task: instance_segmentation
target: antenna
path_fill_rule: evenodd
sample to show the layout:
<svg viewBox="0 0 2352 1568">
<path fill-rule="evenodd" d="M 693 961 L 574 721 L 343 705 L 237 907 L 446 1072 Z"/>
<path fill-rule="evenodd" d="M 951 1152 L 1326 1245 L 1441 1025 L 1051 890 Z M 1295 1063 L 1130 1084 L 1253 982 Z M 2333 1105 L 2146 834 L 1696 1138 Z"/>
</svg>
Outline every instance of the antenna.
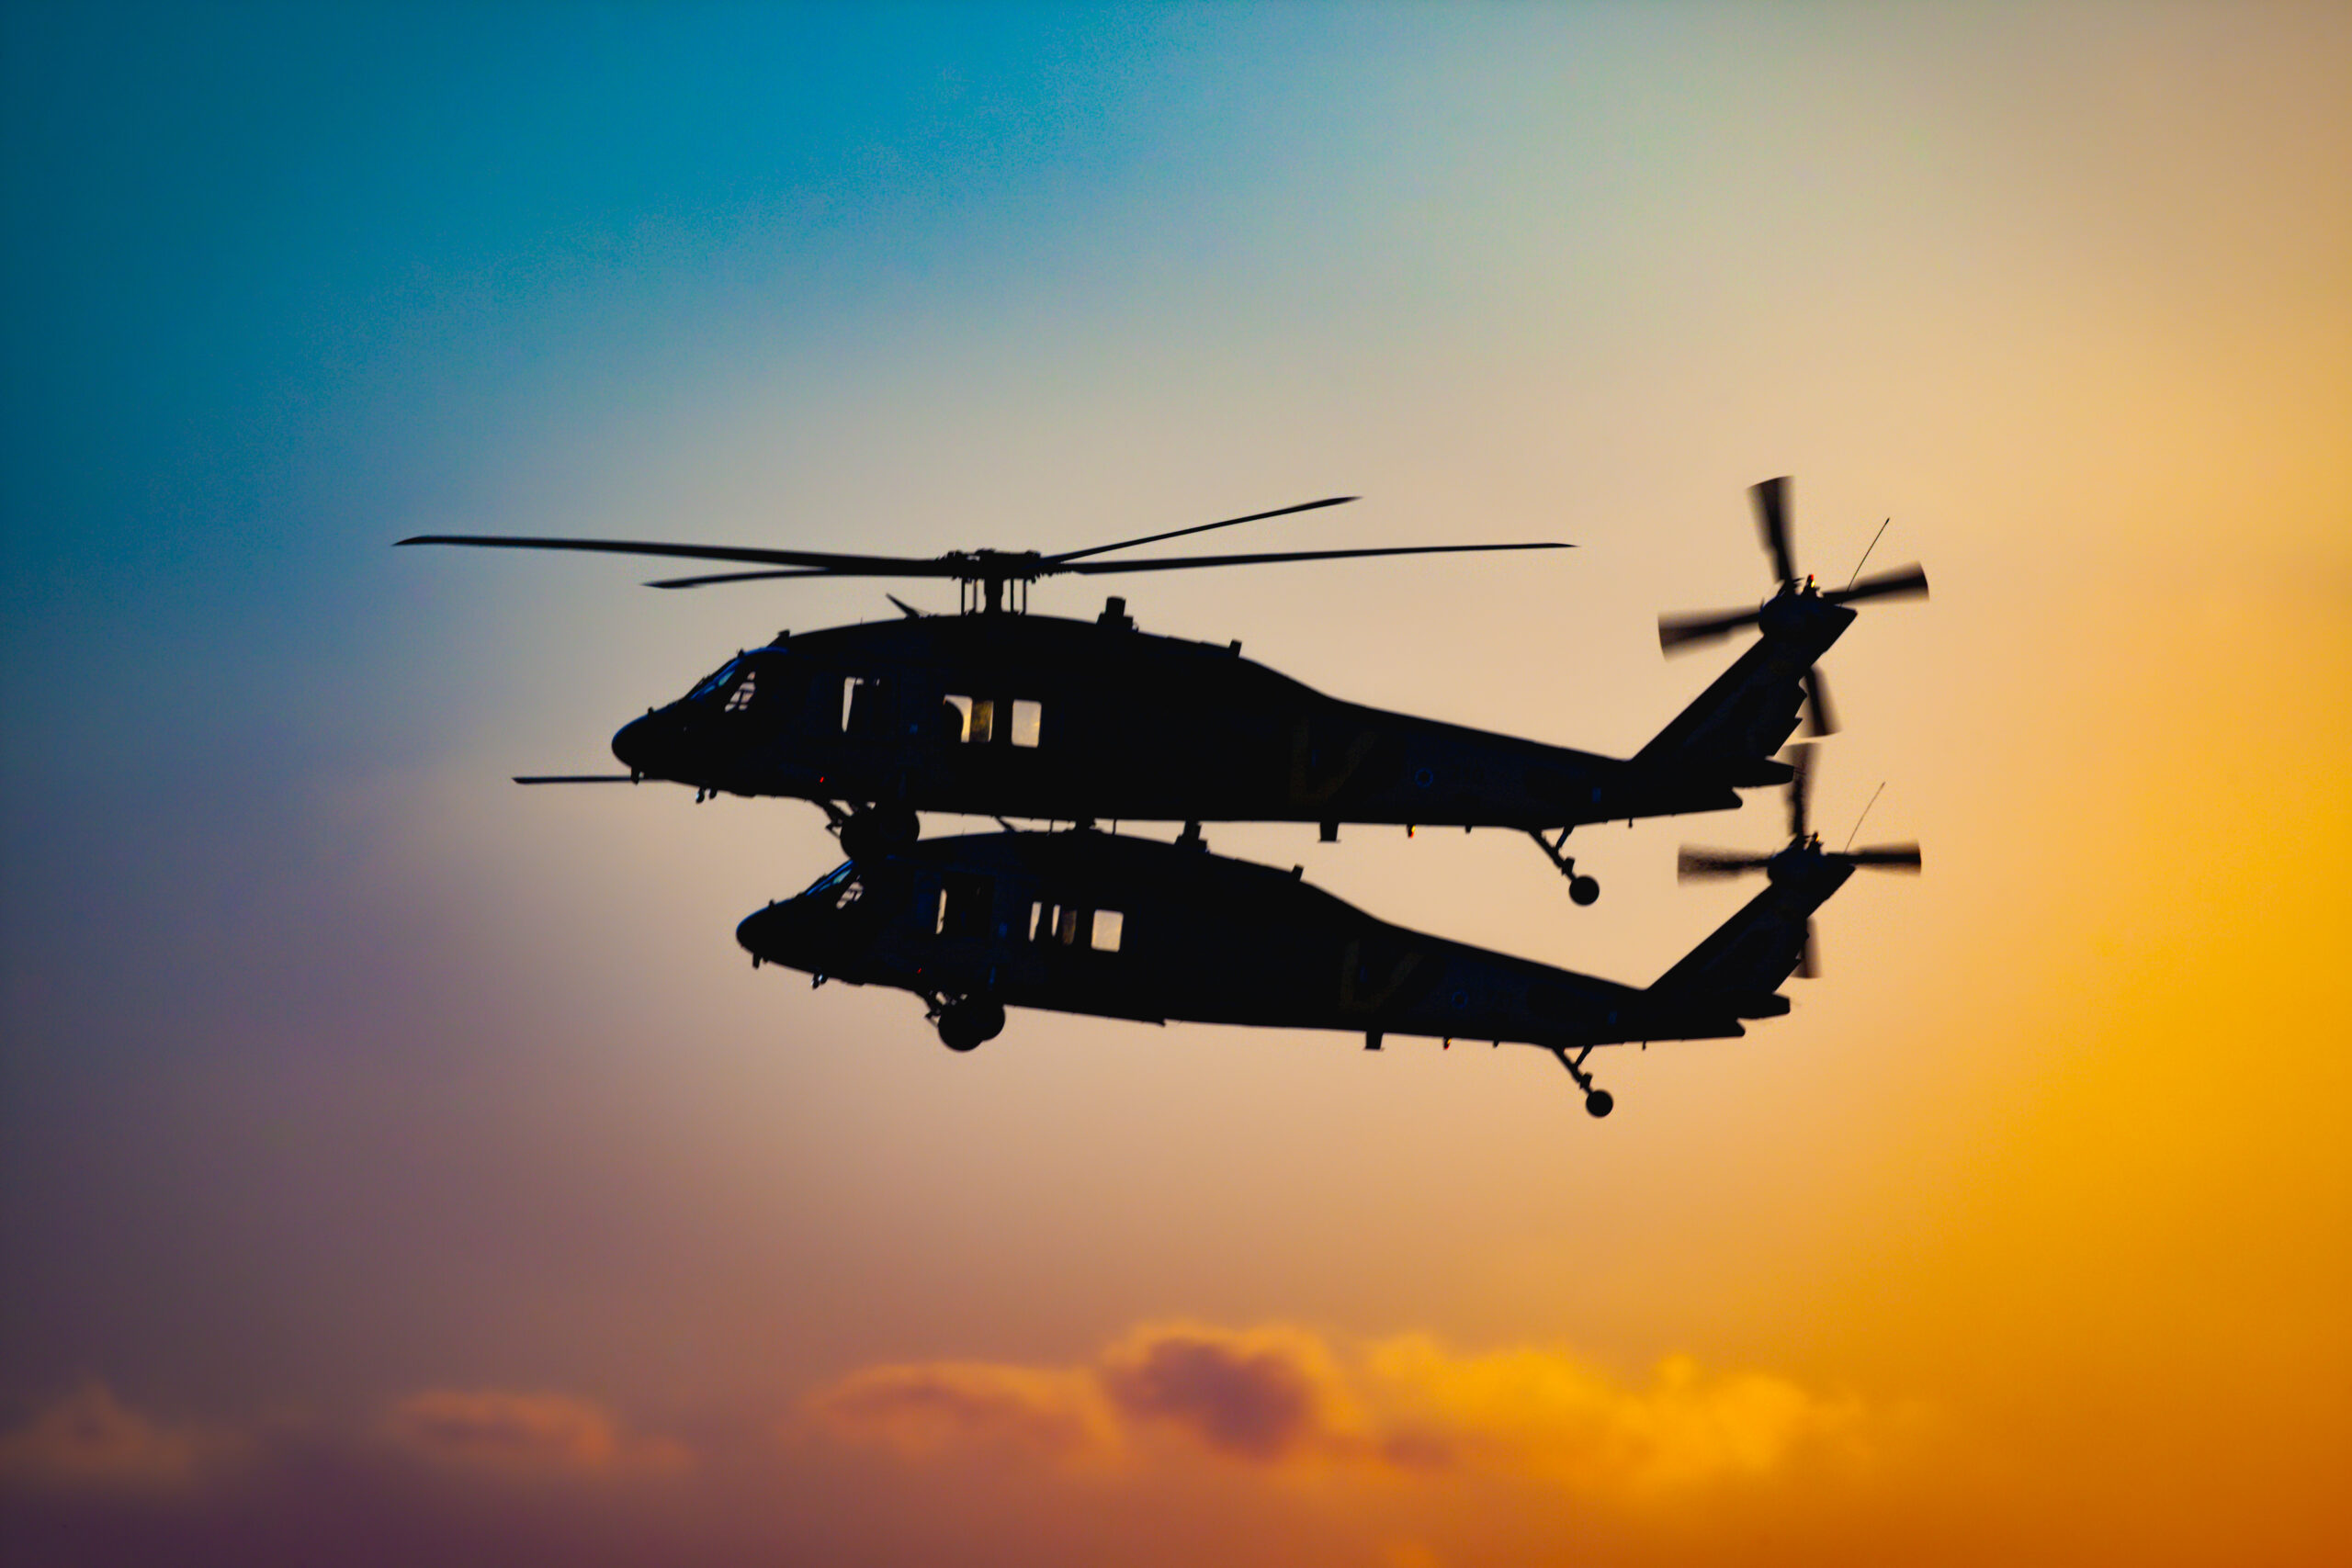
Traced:
<svg viewBox="0 0 2352 1568">
<path fill-rule="evenodd" d="M 1885 786 L 1883 779 L 1863 809 L 1840 852 L 1844 853 L 1850 850 L 1854 838 L 1858 836 L 1860 829 L 1870 809 L 1873 807 L 1876 800 L 1883 792 Z"/>
<path fill-rule="evenodd" d="M 1858 581 L 1863 566 L 1891 522 L 1890 517 L 1882 523 L 1881 528 L 1873 535 L 1873 538 L 1866 548 L 1852 575 L 1848 585 L 1849 590 Z"/>
</svg>

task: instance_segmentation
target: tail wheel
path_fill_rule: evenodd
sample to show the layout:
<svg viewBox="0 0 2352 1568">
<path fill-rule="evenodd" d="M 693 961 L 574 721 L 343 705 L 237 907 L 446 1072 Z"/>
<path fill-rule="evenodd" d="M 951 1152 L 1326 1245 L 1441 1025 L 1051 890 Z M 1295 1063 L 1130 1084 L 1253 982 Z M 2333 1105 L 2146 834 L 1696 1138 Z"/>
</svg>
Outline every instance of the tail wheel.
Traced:
<svg viewBox="0 0 2352 1568">
<path fill-rule="evenodd" d="M 1569 893 L 1572 902 L 1580 907 L 1589 907 L 1598 900 L 1600 890 L 1597 880 L 1590 876 L 1579 874 L 1571 878 L 1569 884 Z"/>
<path fill-rule="evenodd" d="M 1588 1093 L 1584 1105 L 1589 1115 L 1596 1119 L 1606 1118 L 1613 1109 L 1613 1098 L 1608 1090 L 1596 1089 Z"/>
</svg>

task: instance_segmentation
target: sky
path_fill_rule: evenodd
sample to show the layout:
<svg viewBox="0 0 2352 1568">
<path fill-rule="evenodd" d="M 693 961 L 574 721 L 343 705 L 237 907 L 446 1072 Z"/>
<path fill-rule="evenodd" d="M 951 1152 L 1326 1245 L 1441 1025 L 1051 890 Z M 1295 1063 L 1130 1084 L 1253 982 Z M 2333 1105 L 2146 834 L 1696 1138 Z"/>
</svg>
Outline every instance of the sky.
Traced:
<svg viewBox="0 0 2352 1568">
<path fill-rule="evenodd" d="M 141 6 L 24 4 L 0 10 L 0 1556 L 27 1562 L 921 1562 L 1364 1564 L 2318 1561 L 2352 1532 L 2352 16 L 2340 6 Z M 1921 877 L 1858 876 L 1820 914 L 1823 973 L 1746 1039 L 1603 1053 L 1604 1124 L 1542 1054 L 1025 1013 L 969 1057 L 943 1051 L 912 998 L 751 969 L 732 927 L 838 858 L 806 804 L 509 785 L 513 773 L 603 771 L 616 726 L 771 634 L 894 615 L 872 582 L 646 592 L 627 561 L 390 549 L 427 530 L 654 536 L 859 552 L 1079 547 L 1342 492 L 1363 501 L 1245 530 L 1259 549 L 1566 538 L 1574 552 L 1159 575 L 1125 593 L 1144 629 L 1221 643 L 1341 698 L 1630 755 L 1732 656 L 1658 653 L 1656 615 L 1750 603 L 1770 589 L 1745 489 L 1787 473 L 1805 570 L 1924 562 L 1932 601 L 1870 606 L 1826 661 L 1842 723 L 1816 767 L 1815 819 L 1926 846 Z M 1214 849 L 1283 865 L 1389 920 L 1645 985 L 1737 907 L 1744 886 L 1677 886 L 1678 845 L 1776 846 L 1778 800 L 1731 814 L 1581 830 L 1571 846 L 1604 892 L 1589 910 L 1512 835 L 1213 827 Z M 1091 616 L 1092 590 L 1041 584 L 1038 612 Z"/>
</svg>

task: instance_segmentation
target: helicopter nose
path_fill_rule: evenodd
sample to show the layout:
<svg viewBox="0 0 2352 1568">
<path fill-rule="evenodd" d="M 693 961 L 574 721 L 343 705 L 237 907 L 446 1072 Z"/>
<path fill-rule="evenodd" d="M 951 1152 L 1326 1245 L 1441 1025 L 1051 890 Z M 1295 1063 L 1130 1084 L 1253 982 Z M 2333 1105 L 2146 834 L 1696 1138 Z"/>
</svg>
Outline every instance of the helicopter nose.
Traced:
<svg viewBox="0 0 2352 1568">
<path fill-rule="evenodd" d="M 793 902 L 772 904 L 752 913 L 739 923 L 736 934 L 739 945 L 761 961 L 792 965 L 792 959 L 806 925 L 805 912 Z"/>
<path fill-rule="evenodd" d="M 658 714 L 649 713 L 622 727 L 613 737 L 611 749 L 616 758 L 634 773 L 646 776 L 659 776 L 659 763 L 664 750 L 662 731 L 667 728 Z"/>
</svg>

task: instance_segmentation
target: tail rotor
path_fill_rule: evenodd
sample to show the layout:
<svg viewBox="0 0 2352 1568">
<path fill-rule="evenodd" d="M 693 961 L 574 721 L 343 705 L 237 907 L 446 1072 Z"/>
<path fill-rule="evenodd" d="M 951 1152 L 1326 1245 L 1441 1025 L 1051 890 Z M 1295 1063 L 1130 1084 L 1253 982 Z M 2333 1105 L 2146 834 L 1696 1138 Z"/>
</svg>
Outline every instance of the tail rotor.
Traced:
<svg viewBox="0 0 2352 1568">
<path fill-rule="evenodd" d="M 1724 880 L 1760 870 L 1775 881 L 1819 863 L 1914 873 L 1922 870 L 1922 851 L 1917 842 L 1894 843 L 1826 851 L 1810 823 L 1809 800 L 1812 780 L 1812 746 L 1801 744 L 1793 748 L 1788 760 L 1792 767 L 1787 800 L 1791 841 L 1778 852 L 1768 854 L 1684 846 L 1678 855 L 1679 881 Z M 1796 974 L 1811 979 L 1819 973 L 1813 925 L 1809 919 Z"/>
<path fill-rule="evenodd" d="M 1879 598 L 1926 597 L 1928 584 L 1923 569 L 1915 564 L 1864 578 L 1859 574 L 1843 589 L 1822 590 L 1810 576 L 1800 577 L 1794 563 L 1790 516 L 1789 479 L 1785 476 L 1762 481 L 1751 489 L 1760 540 L 1778 584 L 1773 597 L 1755 609 L 1665 615 L 1659 618 L 1660 645 L 1667 652 L 1688 649 L 1765 622 L 1774 604 L 1787 599 L 1808 598 L 1839 605 Z M 1838 728 L 1817 665 L 1809 671 L 1805 682 L 1805 733 L 1809 739 L 1834 733 Z"/>
</svg>

